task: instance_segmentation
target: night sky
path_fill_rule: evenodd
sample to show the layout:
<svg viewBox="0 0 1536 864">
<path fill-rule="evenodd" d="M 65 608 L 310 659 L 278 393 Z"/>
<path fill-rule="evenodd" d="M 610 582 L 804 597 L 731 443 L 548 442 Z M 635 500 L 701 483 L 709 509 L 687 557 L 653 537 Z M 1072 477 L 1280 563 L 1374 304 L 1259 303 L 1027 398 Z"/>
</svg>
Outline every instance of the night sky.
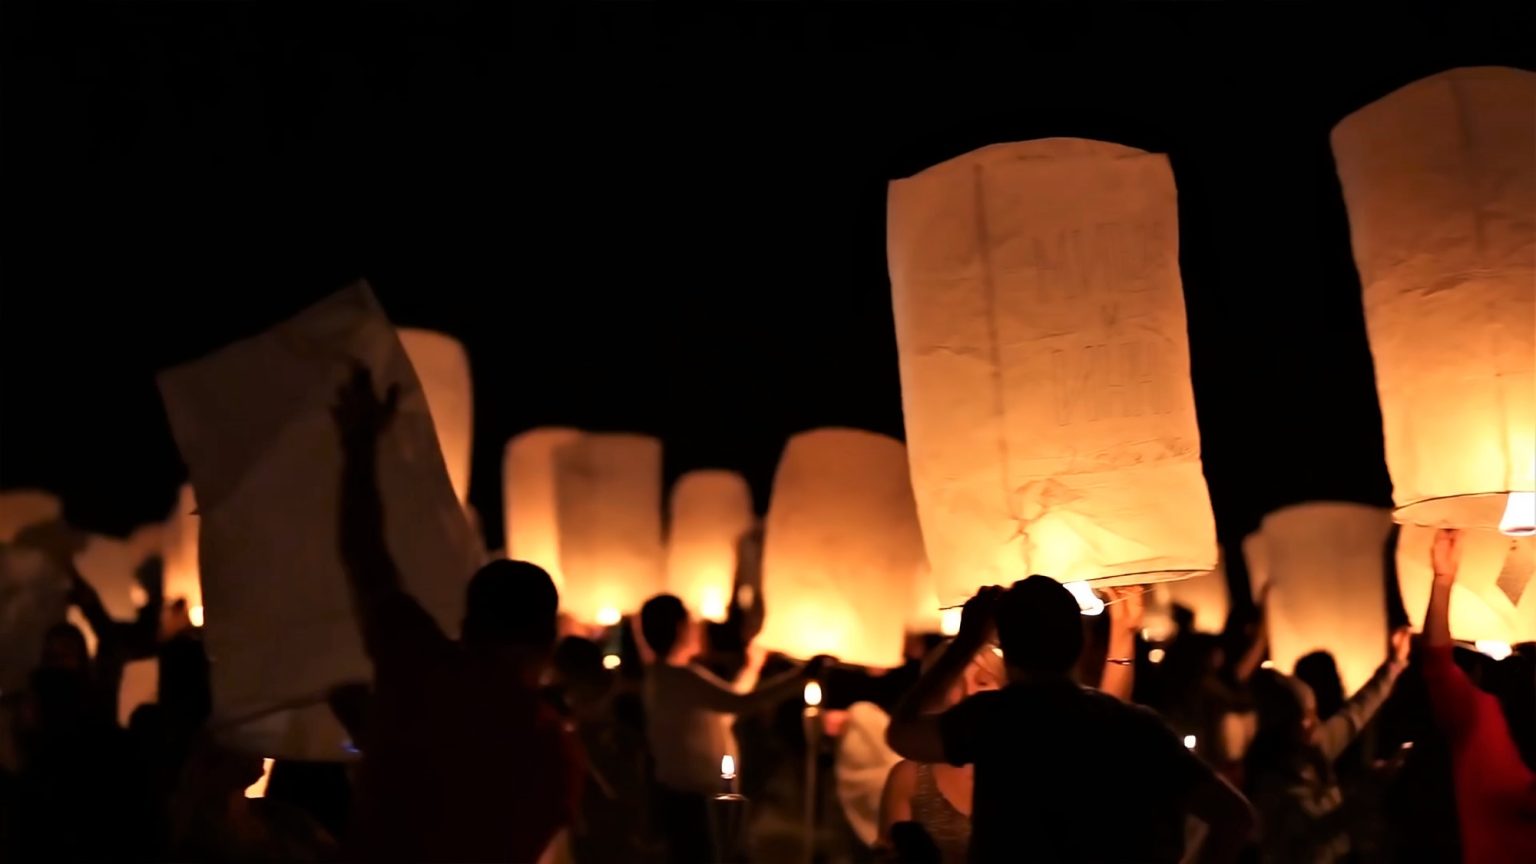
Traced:
<svg viewBox="0 0 1536 864">
<path fill-rule="evenodd" d="M 1345 13 L 1338 3 L 1060 4 L 1031 9 L 974 4 L 779 4 L 659 10 L 638 4 L 332 5 L 322 14 L 260 4 L 7 2 L 0 6 L 0 209 L 0 487 L 42 486 L 62 495 L 75 524 L 113 533 L 166 516 L 184 474 L 153 383 L 154 372 L 261 329 L 358 276 L 368 278 L 396 323 L 442 329 L 467 343 L 477 389 L 473 501 L 499 546 L 501 449 L 510 435 L 544 423 L 649 432 L 665 438 L 668 475 L 713 465 L 745 471 L 762 507 L 785 436 L 818 425 L 848 425 L 900 436 L 902 422 L 884 243 L 885 182 L 986 144 L 1050 136 L 1096 137 L 1170 155 L 1179 189 L 1182 263 L 1205 464 L 1223 538 L 1230 544 L 1270 509 L 1310 498 L 1389 503 L 1377 404 L 1342 202 L 1328 149 L 1327 130 L 1347 113 L 1415 79 L 1458 65 L 1536 66 L 1536 3 L 1381 4 Z"/>
</svg>

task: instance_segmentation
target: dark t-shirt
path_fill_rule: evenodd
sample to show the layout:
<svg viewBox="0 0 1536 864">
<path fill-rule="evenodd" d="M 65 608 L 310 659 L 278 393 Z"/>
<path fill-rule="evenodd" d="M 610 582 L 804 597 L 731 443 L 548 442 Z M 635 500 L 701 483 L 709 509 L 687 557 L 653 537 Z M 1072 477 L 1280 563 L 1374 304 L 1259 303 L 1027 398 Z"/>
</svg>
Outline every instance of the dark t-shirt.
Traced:
<svg viewBox="0 0 1536 864">
<path fill-rule="evenodd" d="M 370 861 L 534 862 L 560 828 L 570 822 L 579 794 L 581 763 L 573 737 L 537 691 L 507 678 L 506 670 L 484 661 L 444 635 L 431 617 L 408 595 L 396 594 L 374 606 L 364 636 L 375 667 L 375 695 L 366 726 L 352 858 Z"/>
<path fill-rule="evenodd" d="M 1175 862 L 1181 857 L 1185 824 L 1183 802 L 1189 790 L 1210 773 L 1154 712 L 1067 681 L 1013 685 L 968 698 L 940 717 L 946 756 L 953 765 L 975 764 L 971 862 Z"/>
</svg>

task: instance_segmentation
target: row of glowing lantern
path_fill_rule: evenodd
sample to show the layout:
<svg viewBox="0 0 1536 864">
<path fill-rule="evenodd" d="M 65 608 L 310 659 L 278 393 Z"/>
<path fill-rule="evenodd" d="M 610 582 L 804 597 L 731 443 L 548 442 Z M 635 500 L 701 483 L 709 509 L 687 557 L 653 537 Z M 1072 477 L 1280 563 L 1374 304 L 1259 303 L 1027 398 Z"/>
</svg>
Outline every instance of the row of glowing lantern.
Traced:
<svg viewBox="0 0 1536 864">
<path fill-rule="evenodd" d="M 899 663 L 901 631 L 955 607 L 976 588 L 1041 571 L 1068 583 L 1087 612 L 1103 609 L 1091 587 L 1170 582 L 1217 568 L 1215 527 L 1200 461 L 1178 261 L 1177 194 L 1167 157 L 1105 142 L 1051 139 L 985 147 L 890 185 L 888 242 L 907 444 L 858 430 L 817 429 L 789 439 L 777 470 L 766 518 L 759 589 L 769 598 L 763 644 L 796 655 L 831 653 L 875 667 Z M 1536 75 L 1514 69 L 1457 69 L 1411 85 L 1349 116 L 1333 132 L 1333 147 L 1346 202 L 1376 373 L 1398 521 L 1406 523 L 1398 559 L 1406 602 L 1416 590 L 1422 526 L 1464 526 L 1485 550 L 1455 607 L 1453 629 L 1515 640 L 1536 632 L 1536 590 L 1528 591 L 1530 549 L 1504 537 L 1536 533 L 1536 120 Z M 667 543 L 663 543 L 660 442 L 645 436 L 540 428 L 510 441 L 505 462 L 506 555 L 542 564 L 560 582 L 566 611 L 585 620 L 609 624 L 668 587 L 710 618 L 723 613 L 739 562 L 738 541 L 756 522 L 745 482 L 727 471 L 685 475 L 672 491 Z M 1296 630 L 1303 653 L 1351 632 L 1384 644 L 1385 625 L 1360 626 L 1378 606 L 1380 554 L 1391 520 L 1373 508 L 1319 504 L 1274 513 L 1261 533 L 1274 586 L 1270 608 L 1272 640 Z M 450 336 L 404 329 L 400 337 L 425 392 L 454 491 L 467 501 L 472 413 L 467 356 Z M 166 554 L 173 584 L 195 569 L 195 533 L 176 528 L 191 511 L 179 505 Z"/>
</svg>

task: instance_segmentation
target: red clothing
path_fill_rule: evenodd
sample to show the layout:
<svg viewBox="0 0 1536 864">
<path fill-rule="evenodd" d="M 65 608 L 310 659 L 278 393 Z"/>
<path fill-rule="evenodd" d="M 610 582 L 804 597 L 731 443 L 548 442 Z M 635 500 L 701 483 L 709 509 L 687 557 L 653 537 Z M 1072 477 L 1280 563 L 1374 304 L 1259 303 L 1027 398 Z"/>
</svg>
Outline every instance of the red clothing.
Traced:
<svg viewBox="0 0 1536 864">
<path fill-rule="evenodd" d="M 1451 646 L 1430 647 L 1423 657 L 1423 670 L 1438 723 L 1450 740 L 1454 767 L 1454 781 L 1462 839 L 1463 861 L 1467 864 L 1505 864 L 1517 861 L 1536 862 L 1536 777 L 1524 763 L 1509 733 L 1508 725 L 1496 698 L 1475 686 L 1453 660 Z"/>
<path fill-rule="evenodd" d="M 352 858 L 364 861 L 534 862 L 575 812 L 582 770 L 573 737 L 537 692 L 445 636 L 435 622 L 409 595 L 396 594 L 375 606 L 365 627 L 365 641 L 375 666 L 375 695 L 366 726 Z"/>
</svg>

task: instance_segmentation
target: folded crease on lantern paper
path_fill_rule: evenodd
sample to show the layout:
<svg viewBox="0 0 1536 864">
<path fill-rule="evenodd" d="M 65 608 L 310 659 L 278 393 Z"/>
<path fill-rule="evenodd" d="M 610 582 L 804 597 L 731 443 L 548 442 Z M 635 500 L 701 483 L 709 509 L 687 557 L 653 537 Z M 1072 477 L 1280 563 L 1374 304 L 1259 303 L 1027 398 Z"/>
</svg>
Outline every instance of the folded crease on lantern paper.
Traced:
<svg viewBox="0 0 1536 864">
<path fill-rule="evenodd" d="M 1177 251 L 1176 193 L 1167 158 L 1119 145 L 1076 139 L 1050 139 L 985 147 L 889 185 L 888 250 L 912 482 L 929 558 L 945 605 L 960 603 L 978 587 L 1041 573 L 1063 580 L 1121 584 L 1180 578 L 1216 565 L 1215 525 L 1200 462 Z"/>
<path fill-rule="evenodd" d="M 1496 67 L 1457 68 L 1414 82 L 1348 116 L 1332 130 L 1331 143 L 1349 217 L 1352 249 L 1362 283 L 1362 298 L 1383 418 L 1384 439 L 1398 521 L 1412 525 L 1498 528 L 1511 492 L 1536 490 L 1536 292 L 1536 90 L 1536 72 Z"/>
<path fill-rule="evenodd" d="M 460 615 L 462 589 L 474 567 L 468 527 L 448 476 L 423 393 L 393 328 L 365 284 L 355 284 L 268 331 L 161 374 L 159 383 L 171 425 L 198 496 L 199 572 L 207 617 L 205 636 L 212 664 L 214 714 L 211 725 L 233 744 L 265 756 L 327 760 L 344 759 L 350 751 L 345 735 L 324 702 L 335 685 L 372 678 L 352 609 L 337 538 L 341 450 L 330 408 L 355 363 L 367 366 L 381 395 L 391 384 L 400 387 L 398 414 L 379 441 L 378 472 L 385 522 L 385 540 L 406 588 L 451 634 Z"/>
</svg>

